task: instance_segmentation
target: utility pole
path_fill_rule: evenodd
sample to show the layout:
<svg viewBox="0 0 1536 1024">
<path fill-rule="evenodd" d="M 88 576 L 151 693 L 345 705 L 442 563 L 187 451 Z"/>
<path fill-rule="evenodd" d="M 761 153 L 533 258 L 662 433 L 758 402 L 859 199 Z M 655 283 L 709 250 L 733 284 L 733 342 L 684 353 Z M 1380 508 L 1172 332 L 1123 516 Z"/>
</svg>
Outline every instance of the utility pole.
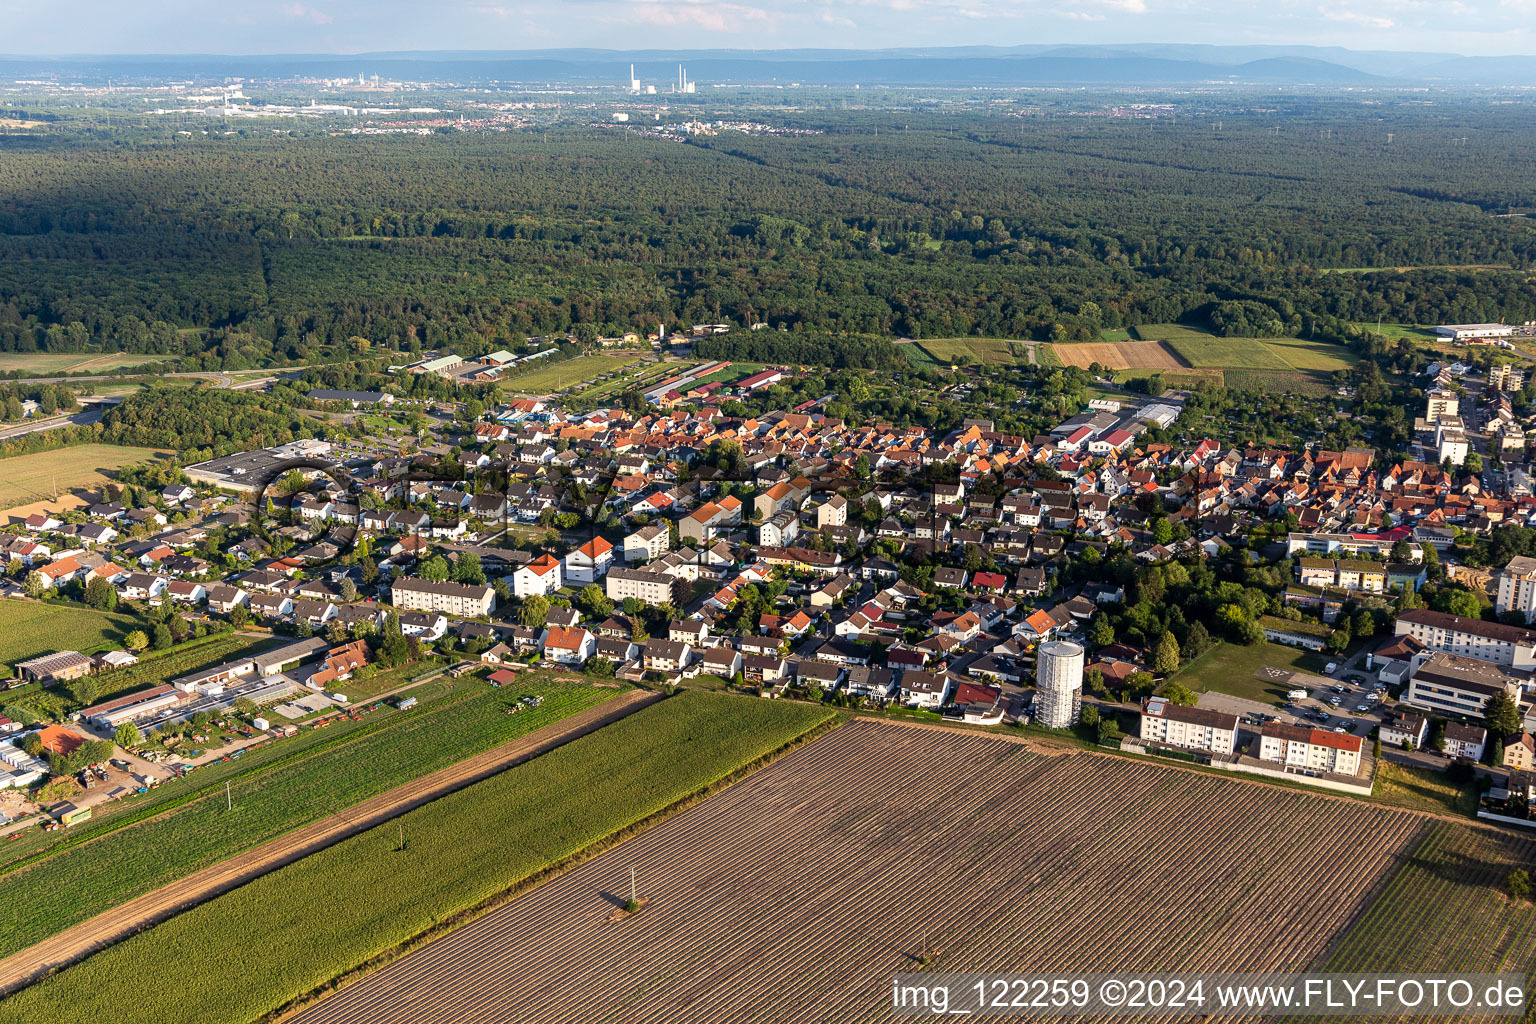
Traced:
<svg viewBox="0 0 1536 1024">
<path fill-rule="evenodd" d="M 636 878 L 635 869 L 632 865 L 631 870 L 631 901 L 638 903 L 637 895 Z"/>
<path fill-rule="evenodd" d="M 227 810 L 232 810 L 232 798 L 229 781 L 226 781 L 226 788 Z"/>
</svg>

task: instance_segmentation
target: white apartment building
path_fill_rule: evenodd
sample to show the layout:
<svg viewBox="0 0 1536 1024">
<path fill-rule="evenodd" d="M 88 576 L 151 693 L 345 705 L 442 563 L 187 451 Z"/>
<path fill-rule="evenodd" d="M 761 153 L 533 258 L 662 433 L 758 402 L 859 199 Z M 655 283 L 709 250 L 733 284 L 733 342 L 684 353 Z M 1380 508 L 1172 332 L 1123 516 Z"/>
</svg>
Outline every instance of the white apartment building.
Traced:
<svg viewBox="0 0 1536 1024">
<path fill-rule="evenodd" d="M 1151 697 L 1144 701 L 1141 717 L 1141 736 L 1144 741 L 1185 749 L 1205 751 L 1229 756 L 1235 752 L 1238 728 L 1238 716 L 1194 707 L 1180 706 L 1160 697 Z"/>
<path fill-rule="evenodd" d="M 669 548 L 669 532 L 665 524 L 651 524 L 624 537 L 623 553 L 626 564 L 633 565 L 651 561 L 661 557 Z"/>
<path fill-rule="evenodd" d="M 546 596 L 559 590 L 563 584 L 562 562 L 552 555 L 544 554 L 527 564 L 517 568 L 513 574 L 513 593 L 520 598 L 535 596 Z"/>
<path fill-rule="evenodd" d="M 436 582 L 413 578 L 399 578 L 394 581 L 391 588 L 391 600 L 397 608 L 443 613 L 450 616 L 465 617 L 489 615 L 495 606 L 495 590 L 488 585 L 471 585 L 452 582 Z"/>
<path fill-rule="evenodd" d="M 1495 607 L 1496 612 L 1501 615 L 1509 611 L 1520 612 L 1528 624 L 1536 615 L 1536 558 L 1525 556 L 1515 556 L 1498 575 L 1498 585 Z"/>
<path fill-rule="evenodd" d="M 657 573 L 631 569 L 613 569 L 605 576 L 605 589 L 608 597 L 618 603 L 632 596 L 652 606 L 673 602 L 678 578 L 665 573 Z"/>
<path fill-rule="evenodd" d="M 1356 776 L 1361 766 L 1362 739 L 1357 736 L 1324 731 L 1301 726 L 1281 724 L 1268 724 L 1261 728 L 1258 757 L 1262 760 L 1282 764 L 1288 769 Z"/>
<path fill-rule="evenodd" d="M 1417 609 L 1402 612 L 1395 621 L 1395 634 L 1412 636 L 1429 649 L 1478 660 L 1524 672 L 1536 670 L 1536 631 L 1522 627 L 1459 617 L 1425 609 Z"/>
</svg>

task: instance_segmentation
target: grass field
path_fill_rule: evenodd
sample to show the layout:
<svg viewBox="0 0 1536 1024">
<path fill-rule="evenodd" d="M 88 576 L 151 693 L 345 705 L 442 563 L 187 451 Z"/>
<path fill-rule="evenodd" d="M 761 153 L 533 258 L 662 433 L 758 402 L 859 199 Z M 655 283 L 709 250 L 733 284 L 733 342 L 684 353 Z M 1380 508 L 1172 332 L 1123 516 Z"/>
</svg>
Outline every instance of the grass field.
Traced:
<svg viewBox="0 0 1536 1024">
<path fill-rule="evenodd" d="M 933 339 L 918 343 L 938 364 L 951 365 L 962 362 L 968 365 L 1026 365 L 1029 361 L 1029 346 L 1024 343 L 998 339 Z"/>
<path fill-rule="evenodd" d="M 1205 369 L 1217 369 L 1329 372 L 1353 367 L 1359 360 L 1343 346 L 1297 338 L 1221 338 L 1195 327 L 1173 324 L 1153 324 L 1134 328 L 1134 334 L 1143 341 L 1164 341 L 1188 366 Z"/>
<path fill-rule="evenodd" d="M 1074 753 L 1044 756 L 1000 737 L 935 731 L 860 719 L 806 745 L 758 773 L 291 1018 L 292 1023 L 492 1021 L 513 1006 L 520 1024 L 590 1021 L 684 1024 L 731 1021 L 884 1021 L 904 1019 L 890 1005 L 892 975 L 905 972 L 1267 971 L 1301 969 L 1323 952 L 1422 829 L 1424 819 L 1406 812 L 1121 759 Z M 616 921 L 614 897 L 627 897 L 631 866 L 646 906 L 633 917 Z M 897 792 L 867 783 L 870 777 L 922 780 Z M 1142 912 L 1104 912 L 1110 894 L 1115 904 Z M 78 984 L 84 1001 L 96 985 Z M 1164 907 L 1178 922 L 1158 920 Z"/>
<path fill-rule="evenodd" d="M 1536 858 L 1536 843 L 1524 835 L 1438 822 L 1427 828 L 1420 841 L 1408 852 L 1386 886 L 1314 969 L 1333 972 L 1396 972 L 1421 970 L 1430 965 L 1438 972 L 1530 972 L 1536 965 L 1536 902 L 1509 897 L 1501 888 L 1505 875 L 1516 867 L 1528 869 Z"/>
<path fill-rule="evenodd" d="M 1295 369 L 1329 372 L 1352 369 L 1358 362 L 1358 358 L 1344 346 L 1295 338 L 1262 339 L 1262 345 Z"/>
<path fill-rule="evenodd" d="M 524 375 L 508 378 L 506 382 L 506 389 L 519 393 L 540 394 L 561 391 L 606 373 L 617 370 L 639 360 L 641 355 L 634 353 L 607 355 L 587 355 L 542 367 Z"/>
<path fill-rule="evenodd" d="M 1431 327 L 1415 324 L 1359 322 L 1352 325 L 1357 328 L 1395 338 L 1406 338 L 1413 342 L 1450 346 L 1450 340 L 1438 338 Z"/>
<path fill-rule="evenodd" d="M 1477 807 L 1477 794 L 1472 787 L 1451 782 L 1442 772 L 1423 770 L 1385 760 L 1378 760 L 1373 795 L 1374 800 L 1388 805 L 1446 815 L 1474 817 Z"/>
<path fill-rule="evenodd" d="M 0 508 L 9 508 L 52 496 L 56 488 L 61 492 L 79 488 L 95 488 L 111 479 L 119 469 L 151 460 L 165 453 L 156 449 L 88 444 L 0 459 Z"/>
<path fill-rule="evenodd" d="M 1288 668 L 1320 674 L 1328 661 L 1323 656 L 1309 651 L 1265 641 L 1251 646 L 1222 642 L 1180 670 L 1169 680 L 1178 682 L 1197 693 L 1214 691 L 1269 704 L 1285 699 L 1286 692 L 1290 687 L 1283 683 L 1259 678 L 1256 674 L 1262 667 Z"/>
<path fill-rule="evenodd" d="M 0 602 L 0 662 L 9 665 L 43 654 L 61 650 L 75 650 L 88 653 L 107 647 L 120 646 L 123 636 L 140 626 L 131 616 L 100 612 L 83 607 L 13 599 Z"/>
<path fill-rule="evenodd" d="M 74 373 L 109 374 L 123 368 L 174 360 L 171 356 L 122 353 L 0 353 L 0 373 L 18 372 L 34 376 L 53 376 Z"/>
<path fill-rule="evenodd" d="M 356 836 L 173 918 L 0 1002 L 0 1021 L 98 1018 L 120 1024 L 158 1024 L 170 1018 L 184 1024 L 245 1024 L 467 908 L 501 893 L 544 868 L 710 785 L 831 718 L 827 709 L 700 692 L 685 692 L 539 757 L 402 816 L 399 821 Z"/>
<path fill-rule="evenodd" d="M 224 779 L 172 812 L 121 828 L 97 840 L 59 851 L 0 877 L 0 957 L 8 955 L 104 910 L 273 837 L 602 702 L 620 691 L 554 682 L 548 675 L 529 673 L 511 688 L 493 689 L 482 681 L 454 690 L 449 695 L 406 712 L 385 709 L 374 713 L 377 730 L 346 735 L 340 742 L 304 749 L 234 779 L 230 791 L 234 807 L 226 809 Z M 533 692 L 544 695 L 543 705 L 511 715 L 502 712 L 519 697 Z M 287 741 L 273 745 L 281 753 Z"/>
<path fill-rule="evenodd" d="M 1293 369 L 1277 354 L 1257 340 L 1241 338 L 1217 338 L 1213 336 L 1185 337 L 1168 340 L 1169 344 L 1187 364 L 1200 368 L 1233 368 L 1283 370 Z"/>
</svg>

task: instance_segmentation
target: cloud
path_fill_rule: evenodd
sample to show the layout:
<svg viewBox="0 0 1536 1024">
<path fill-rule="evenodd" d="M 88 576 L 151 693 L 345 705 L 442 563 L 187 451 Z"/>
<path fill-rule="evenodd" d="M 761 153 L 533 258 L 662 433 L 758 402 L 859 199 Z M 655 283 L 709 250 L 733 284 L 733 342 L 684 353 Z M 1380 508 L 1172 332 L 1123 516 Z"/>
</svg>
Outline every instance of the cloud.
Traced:
<svg viewBox="0 0 1536 1024">
<path fill-rule="evenodd" d="M 1318 7 L 1318 14 L 1326 20 L 1334 22 L 1384 30 L 1396 28 L 1399 23 L 1393 18 L 1345 9 L 1330 9 L 1326 7 Z"/>
<path fill-rule="evenodd" d="M 283 6 L 282 13 L 287 19 L 295 21 L 306 21 L 315 25 L 327 25 L 333 23 L 333 18 L 324 12 L 311 7 L 307 7 L 302 4 L 292 3 Z"/>
<path fill-rule="evenodd" d="M 769 13 L 764 9 L 728 3 L 688 2 L 684 0 L 674 0 L 668 3 L 644 2 L 628 6 L 627 20 L 668 28 L 693 27 L 716 33 L 730 33 L 744 31 L 749 24 L 760 24 L 769 21 Z"/>
</svg>

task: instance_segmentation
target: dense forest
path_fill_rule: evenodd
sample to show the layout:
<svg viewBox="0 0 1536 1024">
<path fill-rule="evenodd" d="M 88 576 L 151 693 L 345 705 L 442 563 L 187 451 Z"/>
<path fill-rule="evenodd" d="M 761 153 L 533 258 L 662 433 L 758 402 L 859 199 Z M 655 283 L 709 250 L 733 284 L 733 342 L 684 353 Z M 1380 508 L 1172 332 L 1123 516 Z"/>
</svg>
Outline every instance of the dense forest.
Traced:
<svg viewBox="0 0 1536 1024">
<path fill-rule="evenodd" d="M 1536 108 L 1529 104 L 1288 99 L 1211 119 L 1155 120 L 987 113 L 795 115 L 824 133 L 794 137 L 721 135 L 681 142 L 569 124 L 524 133 L 373 137 L 257 133 L 185 138 L 146 132 L 0 137 L 0 351 L 79 351 L 99 347 L 188 356 L 199 366 L 235 368 L 376 346 L 417 351 L 451 344 L 469 352 L 586 324 L 602 332 L 701 322 L 764 323 L 817 338 L 985 335 L 1069 339 L 1128 324 L 1196 320 L 1228 335 L 1336 333 L 1340 321 L 1536 320 L 1536 221 L 1520 212 L 1536 208 Z M 858 368 L 887 365 L 889 353 L 861 340 L 841 362 Z M 817 344 L 757 334 L 787 351 Z"/>
</svg>

